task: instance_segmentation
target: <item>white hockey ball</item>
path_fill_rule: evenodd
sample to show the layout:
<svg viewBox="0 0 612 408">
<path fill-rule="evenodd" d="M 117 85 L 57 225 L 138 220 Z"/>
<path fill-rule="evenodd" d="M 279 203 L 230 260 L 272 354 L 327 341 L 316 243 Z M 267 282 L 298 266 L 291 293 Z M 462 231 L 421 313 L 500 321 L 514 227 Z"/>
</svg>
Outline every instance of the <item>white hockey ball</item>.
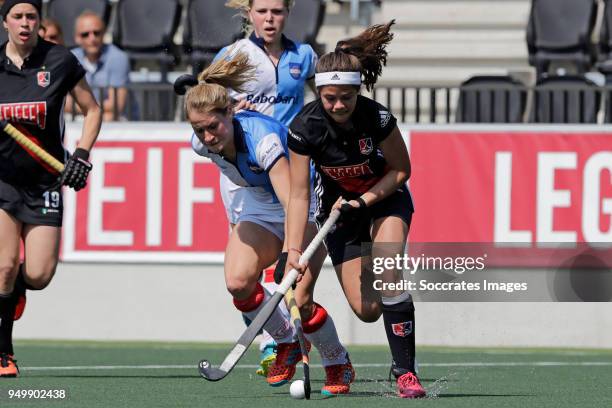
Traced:
<svg viewBox="0 0 612 408">
<path fill-rule="evenodd" d="M 301 380 L 296 380 L 291 383 L 290 388 L 290 394 L 292 398 L 297 399 L 304 399 L 305 397 L 305 392 L 304 381 L 300 379 Z"/>
</svg>

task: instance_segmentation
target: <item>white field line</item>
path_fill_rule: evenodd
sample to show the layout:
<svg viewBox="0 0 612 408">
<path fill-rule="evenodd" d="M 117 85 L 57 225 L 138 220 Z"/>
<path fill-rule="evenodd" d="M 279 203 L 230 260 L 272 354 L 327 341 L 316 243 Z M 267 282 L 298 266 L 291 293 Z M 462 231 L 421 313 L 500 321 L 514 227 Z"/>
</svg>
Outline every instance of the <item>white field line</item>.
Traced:
<svg viewBox="0 0 612 408">
<path fill-rule="evenodd" d="M 596 362 L 569 362 L 547 361 L 537 361 L 535 362 L 473 362 L 427 363 L 419 363 L 419 367 L 520 367 L 547 367 L 580 366 L 612 366 L 612 361 Z M 145 370 L 168 369 L 196 369 L 196 364 L 191 365 L 104 365 L 82 366 L 50 366 L 46 367 L 42 366 L 20 367 L 20 370 L 27 371 L 58 371 L 81 370 Z M 361 364 L 352 364 L 356 368 L 383 368 L 390 367 L 388 363 L 384 364 L 378 363 L 365 363 Z M 251 364 L 243 364 L 235 367 L 239 369 L 248 369 L 259 368 L 259 365 Z M 312 367 L 323 368 L 318 364 L 310 366 Z"/>
</svg>

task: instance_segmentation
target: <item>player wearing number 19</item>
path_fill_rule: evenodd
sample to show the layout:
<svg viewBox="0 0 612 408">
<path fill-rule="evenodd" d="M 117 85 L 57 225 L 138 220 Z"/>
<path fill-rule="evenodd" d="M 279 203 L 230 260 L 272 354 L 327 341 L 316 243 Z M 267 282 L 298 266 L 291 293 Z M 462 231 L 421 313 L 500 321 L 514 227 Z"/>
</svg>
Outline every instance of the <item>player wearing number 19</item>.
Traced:
<svg viewBox="0 0 612 408">
<path fill-rule="evenodd" d="M 8 41 L 0 46 L 0 118 L 4 123 L 8 122 L 66 166 L 60 175 L 11 138 L 4 130 L 0 130 L 0 377 L 14 377 L 19 374 L 12 343 L 13 322 L 23 314 L 26 289 L 41 290 L 47 286 L 55 273 L 58 257 L 63 208 L 62 204 L 61 183 L 78 190 L 84 187 L 91 165 L 88 161 L 89 152 L 97 137 L 101 123 L 101 111 L 84 78 L 85 72 L 74 56 L 64 47 L 45 41 L 38 36 L 41 18 L 42 0 L 5 0 L 0 10 L 3 20 L 4 29 L 8 31 Z M 77 148 L 71 157 L 63 147 L 64 122 L 63 117 L 63 103 L 68 92 L 74 97 L 84 114 L 83 131 Z M 20 241 L 24 241 L 24 259 L 20 264 Z"/>
</svg>

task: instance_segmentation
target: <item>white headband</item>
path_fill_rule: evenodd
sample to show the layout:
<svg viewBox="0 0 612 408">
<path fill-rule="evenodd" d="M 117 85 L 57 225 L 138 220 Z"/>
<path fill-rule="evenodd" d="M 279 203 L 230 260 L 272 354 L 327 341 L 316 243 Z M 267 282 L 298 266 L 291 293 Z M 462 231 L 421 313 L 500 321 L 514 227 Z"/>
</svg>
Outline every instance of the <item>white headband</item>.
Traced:
<svg viewBox="0 0 612 408">
<path fill-rule="evenodd" d="M 327 85 L 361 85 L 361 72 L 326 72 L 324 73 L 316 73 L 315 78 L 315 83 L 316 87 Z"/>
</svg>

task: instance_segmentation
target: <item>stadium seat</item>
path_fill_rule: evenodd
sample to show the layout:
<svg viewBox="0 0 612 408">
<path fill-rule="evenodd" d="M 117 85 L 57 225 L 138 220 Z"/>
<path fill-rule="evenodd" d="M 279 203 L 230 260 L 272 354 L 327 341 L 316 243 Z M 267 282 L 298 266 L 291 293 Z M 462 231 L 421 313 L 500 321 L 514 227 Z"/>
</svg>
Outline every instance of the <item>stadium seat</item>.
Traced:
<svg viewBox="0 0 612 408">
<path fill-rule="evenodd" d="M 601 29 L 599 39 L 599 61 L 597 65 L 598 70 L 606 76 L 606 84 L 609 86 L 612 81 L 612 0 L 605 0 Z M 612 91 L 606 88 L 605 95 L 605 108 L 604 123 L 608 124 L 612 122 Z"/>
<path fill-rule="evenodd" d="M 599 71 L 607 75 L 612 74 L 612 0 L 605 0 L 603 15 L 599 39 L 599 56 L 597 66 Z"/>
<path fill-rule="evenodd" d="M 0 30 L 0 44 L 2 44 L 6 41 L 8 40 L 8 35 L 6 31 L 4 30 Z"/>
<path fill-rule="evenodd" d="M 325 2 L 318 0 L 301 0 L 296 2 L 290 12 L 288 20 L 285 26 L 284 32 L 287 37 L 293 40 L 303 43 L 308 43 L 316 49 L 319 45 L 316 41 L 317 36 L 323 22 L 326 8 Z"/>
<path fill-rule="evenodd" d="M 199 72 L 202 68 L 210 63 L 218 51 L 225 46 L 230 44 L 243 36 L 243 20 L 236 10 L 225 6 L 225 1 L 195 0 L 189 0 L 187 6 L 187 16 L 184 27 L 183 38 L 183 45 L 188 61 L 192 64 L 194 73 Z"/>
<path fill-rule="evenodd" d="M 535 67 L 539 77 L 548 73 L 551 63 L 560 64 L 571 64 L 579 74 L 588 71 L 593 61 L 594 50 L 591 44 L 590 37 L 595 25 L 597 10 L 597 0 L 532 0 L 531 10 L 527 28 L 527 44 L 529 52 L 529 63 Z"/>
<path fill-rule="evenodd" d="M 595 83 L 582 76 L 552 76 L 539 79 L 535 89 L 531 121 L 538 123 L 597 123 L 597 115 L 600 108 L 601 92 Z"/>
<path fill-rule="evenodd" d="M 524 84 L 509 76 L 473 76 L 461 84 L 456 113 L 456 122 L 473 123 L 522 123 L 526 104 L 527 94 L 527 89 Z"/>
<path fill-rule="evenodd" d="M 101 17 L 106 25 L 108 26 L 111 10 L 111 6 L 109 0 L 49 0 L 47 7 L 47 12 L 46 16 L 55 19 L 61 26 L 63 33 L 64 40 L 66 48 L 72 48 L 76 46 L 74 38 L 74 34 L 75 22 L 78 16 L 83 12 L 87 10 L 93 11 Z"/>
<path fill-rule="evenodd" d="M 127 52 L 132 63 L 147 60 L 151 60 L 159 63 L 162 74 L 162 81 L 166 81 L 169 68 L 178 62 L 179 55 L 177 48 L 172 41 L 179 24 L 181 15 L 181 6 L 178 0 L 156 0 L 153 7 L 149 0 L 119 0 L 117 6 L 116 19 L 113 32 L 113 43 Z"/>
</svg>

